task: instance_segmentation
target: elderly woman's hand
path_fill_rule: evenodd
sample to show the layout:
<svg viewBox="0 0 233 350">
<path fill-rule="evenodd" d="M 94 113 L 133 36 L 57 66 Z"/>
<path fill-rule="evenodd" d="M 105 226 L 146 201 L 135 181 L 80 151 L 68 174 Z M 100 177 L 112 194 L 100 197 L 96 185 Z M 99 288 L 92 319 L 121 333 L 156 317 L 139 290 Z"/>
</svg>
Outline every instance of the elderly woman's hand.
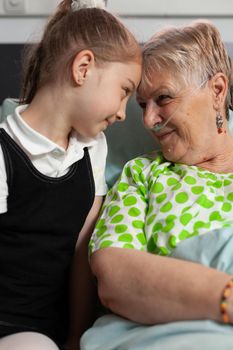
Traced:
<svg viewBox="0 0 233 350">
<path fill-rule="evenodd" d="M 220 302 L 220 306 L 221 320 L 222 322 L 227 324 L 228 323 L 233 324 L 233 279 L 231 279 L 226 285 L 223 291 Z"/>
<path fill-rule="evenodd" d="M 229 298 L 228 303 L 228 312 L 230 320 L 230 323 L 233 324 L 233 292 L 232 292 Z"/>
</svg>

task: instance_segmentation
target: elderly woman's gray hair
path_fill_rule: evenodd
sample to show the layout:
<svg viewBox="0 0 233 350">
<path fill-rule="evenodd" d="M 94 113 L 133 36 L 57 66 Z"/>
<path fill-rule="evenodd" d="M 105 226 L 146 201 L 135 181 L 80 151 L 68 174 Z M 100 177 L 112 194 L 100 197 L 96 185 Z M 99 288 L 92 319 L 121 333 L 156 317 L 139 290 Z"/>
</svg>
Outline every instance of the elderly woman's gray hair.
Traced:
<svg viewBox="0 0 233 350">
<path fill-rule="evenodd" d="M 195 21 L 189 25 L 180 27 L 170 27 L 156 33 L 143 47 L 143 72 L 142 81 L 140 85 L 140 89 L 146 88 L 146 85 L 150 84 L 154 73 L 163 72 L 165 70 L 182 79 L 188 84 L 200 84 L 214 76 L 216 73 L 221 72 L 225 74 L 228 80 L 229 87 L 225 105 L 227 118 L 228 116 L 228 108 L 233 109 L 233 80 L 232 61 L 222 40 L 219 32 L 215 26 L 207 21 Z"/>
</svg>

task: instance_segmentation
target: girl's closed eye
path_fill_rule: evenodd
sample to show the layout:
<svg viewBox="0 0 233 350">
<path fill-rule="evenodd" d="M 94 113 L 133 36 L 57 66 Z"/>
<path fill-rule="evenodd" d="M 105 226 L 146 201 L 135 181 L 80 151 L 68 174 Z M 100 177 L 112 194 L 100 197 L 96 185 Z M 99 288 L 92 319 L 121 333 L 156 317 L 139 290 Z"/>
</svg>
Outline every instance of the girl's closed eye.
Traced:
<svg viewBox="0 0 233 350">
<path fill-rule="evenodd" d="M 123 87 L 124 95 L 124 97 L 128 97 L 127 96 L 131 95 L 132 92 L 130 88 L 127 87 Z"/>
</svg>

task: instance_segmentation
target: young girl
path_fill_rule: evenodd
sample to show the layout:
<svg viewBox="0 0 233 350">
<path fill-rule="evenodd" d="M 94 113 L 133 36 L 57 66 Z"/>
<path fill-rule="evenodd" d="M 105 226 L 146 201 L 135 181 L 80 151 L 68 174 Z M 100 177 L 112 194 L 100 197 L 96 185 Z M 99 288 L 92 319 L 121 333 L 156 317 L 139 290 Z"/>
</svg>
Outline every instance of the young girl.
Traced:
<svg viewBox="0 0 233 350">
<path fill-rule="evenodd" d="M 71 340 L 78 349 L 77 339 L 90 322 L 92 288 L 87 260 L 87 243 L 106 191 L 104 176 L 106 153 L 106 141 L 102 131 L 116 121 L 124 120 L 127 100 L 139 82 L 141 71 L 141 50 L 133 36 L 118 19 L 101 7 L 104 1 L 98 1 L 96 8 L 88 1 L 63 0 L 48 24 L 41 41 L 30 55 L 21 96 L 21 104 L 0 126 L 0 318 L 0 349 L 23 350 L 51 350 L 62 346 L 67 338 L 68 330 L 68 290 L 70 265 L 75 255 L 73 272 L 72 297 Z"/>
</svg>

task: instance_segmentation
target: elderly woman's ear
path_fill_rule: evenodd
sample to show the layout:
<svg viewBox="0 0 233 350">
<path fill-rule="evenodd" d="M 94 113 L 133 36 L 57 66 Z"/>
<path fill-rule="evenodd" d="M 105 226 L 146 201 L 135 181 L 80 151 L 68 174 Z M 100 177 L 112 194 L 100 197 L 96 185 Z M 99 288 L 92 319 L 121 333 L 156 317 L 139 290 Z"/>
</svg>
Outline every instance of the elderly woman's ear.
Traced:
<svg viewBox="0 0 233 350">
<path fill-rule="evenodd" d="M 214 109 L 219 111 L 222 108 L 224 108 L 228 89 L 228 80 L 225 74 L 224 74 L 220 72 L 216 74 L 215 74 L 213 78 L 211 80 L 211 85 L 213 96 L 213 105 Z"/>
</svg>

